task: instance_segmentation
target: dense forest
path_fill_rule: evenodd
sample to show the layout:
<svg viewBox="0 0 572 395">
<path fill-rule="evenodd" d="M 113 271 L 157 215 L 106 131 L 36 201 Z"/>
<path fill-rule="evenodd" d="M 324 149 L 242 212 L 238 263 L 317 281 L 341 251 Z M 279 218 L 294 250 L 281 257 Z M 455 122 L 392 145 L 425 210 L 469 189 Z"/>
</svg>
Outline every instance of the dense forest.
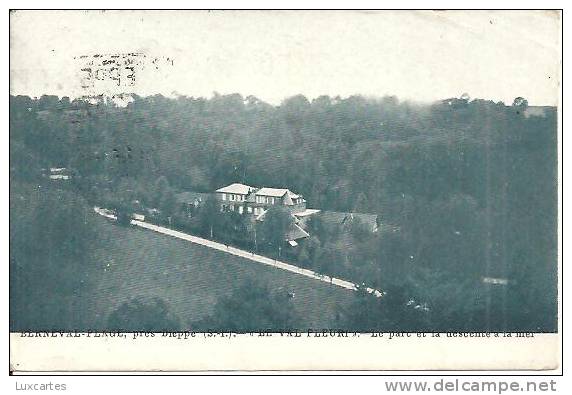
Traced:
<svg viewBox="0 0 572 395">
<path fill-rule="evenodd" d="M 10 263 L 12 313 L 27 309 L 17 299 L 31 289 L 49 305 L 37 282 L 40 277 L 44 283 L 61 271 L 74 276 L 81 261 L 90 259 L 80 253 L 91 229 L 81 215 L 87 206 L 134 202 L 175 214 L 174 193 L 184 191 L 209 192 L 233 182 L 290 189 L 304 195 L 309 207 L 335 211 L 378 214 L 382 230 L 374 235 L 355 235 L 353 246 L 339 247 L 324 224 L 313 223 L 314 235 L 293 258 L 315 269 L 385 290 L 386 296 L 379 299 L 358 291 L 353 308 L 340 311 L 337 327 L 365 330 L 489 330 L 556 331 L 557 310 L 557 114 L 555 108 L 532 108 L 520 97 L 510 105 L 463 96 L 428 104 L 401 102 L 396 97 L 370 98 L 355 96 L 343 99 L 323 96 L 310 101 L 303 96 L 290 97 L 277 107 L 250 96 L 215 94 L 212 98 L 135 97 L 125 108 L 107 101 L 91 104 L 85 101 L 46 96 L 36 99 L 23 96 L 10 96 Z M 72 178 L 63 190 L 40 192 L 31 185 L 43 185 L 49 168 L 66 168 Z M 221 302 L 210 324 L 229 321 L 223 311 L 241 309 L 230 300 Z M 23 203 L 13 196 L 15 192 L 29 191 L 35 204 Z M 76 276 L 69 293 L 84 288 Z M 505 284 L 487 284 L 486 278 L 507 279 Z M 61 208 L 62 195 L 74 204 Z M 57 249 L 59 256 L 47 255 Z M 226 323 L 229 328 L 240 324 Z"/>
</svg>

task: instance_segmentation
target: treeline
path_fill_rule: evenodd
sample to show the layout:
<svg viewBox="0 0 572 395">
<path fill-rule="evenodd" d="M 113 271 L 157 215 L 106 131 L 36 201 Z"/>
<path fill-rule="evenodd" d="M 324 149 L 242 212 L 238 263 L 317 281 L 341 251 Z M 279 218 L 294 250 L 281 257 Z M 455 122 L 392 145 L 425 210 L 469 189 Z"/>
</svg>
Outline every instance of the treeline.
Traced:
<svg viewBox="0 0 572 395">
<path fill-rule="evenodd" d="M 237 94 L 208 99 L 183 97 L 173 99 L 157 96 L 138 98 L 123 109 L 110 104 L 90 104 L 47 95 L 35 100 L 22 96 L 10 97 L 11 130 L 16 132 L 11 141 L 15 162 L 20 156 L 54 166 L 69 167 L 97 185 L 121 183 L 123 177 L 142 179 L 151 186 L 163 175 L 172 187 L 180 190 L 211 191 L 230 182 L 242 182 L 254 185 L 285 186 L 304 194 L 310 205 L 340 211 L 383 212 L 391 213 L 396 199 L 405 196 L 423 197 L 431 200 L 455 193 L 470 195 L 484 205 L 486 192 L 481 183 L 493 159 L 492 173 L 498 173 L 498 151 L 504 148 L 514 151 L 555 144 L 555 109 L 547 108 L 543 117 L 524 115 L 526 103 L 516 107 L 482 100 L 467 101 L 459 99 L 427 105 L 416 105 L 389 97 L 377 100 L 354 96 L 344 100 L 321 96 L 310 103 L 304 96 L 289 97 L 281 106 L 273 107 L 252 97 L 244 98 Z M 538 166 L 529 164 L 532 170 L 539 171 Z"/>
<path fill-rule="evenodd" d="M 93 216 L 87 202 L 76 193 L 69 190 L 52 188 L 44 183 L 38 184 L 25 183 L 13 180 L 11 184 L 10 203 L 10 232 L 9 236 L 10 260 L 10 331 L 47 330 L 86 330 L 85 323 L 89 322 L 90 300 L 88 296 L 92 289 L 92 279 L 99 268 L 94 263 L 90 248 L 97 240 L 97 236 L 93 229 Z"/>
<path fill-rule="evenodd" d="M 552 108 L 530 110 L 521 98 L 510 106 L 485 100 L 451 99 L 425 105 L 402 102 L 391 96 L 380 99 L 319 97 L 311 102 L 301 95 L 287 99 L 279 106 L 272 106 L 253 97 L 215 95 L 211 99 L 195 98 L 136 97 L 125 109 L 109 103 L 92 104 L 49 96 L 34 99 L 22 96 L 10 97 L 10 175 L 30 181 L 41 177 L 43 168 L 64 167 L 72 172 L 74 189 L 91 202 L 138 202 L 147 207 L 173 207 L 173 192 L 188 190 L 207 192 L 233 182 L 288 188 L 304 195 L 310 207 L 328 210 L 376 213 L 381 219 L 382 227 L 377 237 L 361 238 L 341 256 L 325 232 L 314 232 L 318 239 L 308 242 L 299 253 L 311 264 L 343 261 L 353 277 L 375 287 L 404 295 L 396 305 L 415 311 L 422 321 L 411 323 L 411 327 L 548 331 L 556 330 L 556 250 L 557 177 L 556 110 Z M 361 327 L 384 324 L 365 317 L 350 313 L 342 315 Z M 485 277 L 508 279 L 507 286 L 483 284 Z M 367 301 L 362 310 L 377 309 L 377 301 Z"/>
</svg>

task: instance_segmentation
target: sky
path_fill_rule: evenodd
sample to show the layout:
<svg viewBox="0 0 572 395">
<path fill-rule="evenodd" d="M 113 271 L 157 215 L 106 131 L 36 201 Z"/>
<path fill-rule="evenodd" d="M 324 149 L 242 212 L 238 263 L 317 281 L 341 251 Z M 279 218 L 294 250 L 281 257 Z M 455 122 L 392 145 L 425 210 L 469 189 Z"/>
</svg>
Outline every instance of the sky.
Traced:
<svg viewBox="0 0 572 395">
<path fill-rule="evenodd" d="M 372 97 L 395 95 L 401 100 L 426 102 L 468 94 L 472 97 L 511 103 L 516 96 L 525 97 L 532 105 L 557 105 L 561 64 L 560 15 L 554 11 L 212 11 L 15 11 L 10 15 L 10 93 L 34 96 L 49 94 L 74 98 L 84 95 L 134 93 L 143 96 L 155 94 L 211 97 L 213 93 L 253 95 L 274 105 L 293 95 L 302 94 L 311 99 L 323 95 L 346 97 L 356 94 Z M 110 54 L 142 53 L 142 67 L 136 70 L 135 83 L 118 86 L 104 79 L 85 89 L 84 62 L 99 54 Z"/>
</svg>

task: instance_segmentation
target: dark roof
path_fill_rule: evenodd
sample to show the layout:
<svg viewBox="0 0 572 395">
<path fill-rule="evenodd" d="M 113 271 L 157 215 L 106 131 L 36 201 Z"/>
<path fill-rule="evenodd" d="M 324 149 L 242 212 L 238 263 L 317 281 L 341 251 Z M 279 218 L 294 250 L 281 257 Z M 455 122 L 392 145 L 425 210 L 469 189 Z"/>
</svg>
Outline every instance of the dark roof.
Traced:
<svg viewBox="0 0 572 395">
<path fill-rule="evenodd" d="M 338 232 L 335 233 L 335 238 L 331 242 L 340 248 L 351 249 L 355 244 L 354 236 L 351 231 L 351 224 L 357 221 L 364 224 L 369 228 L 371 232 L 376 232 L 378 228 L 377 223 L 377 215 L 373 214 L 361 213 L 339 212 L 329 211 L 322 211 L 313 215 L 312 217 L 319 217 L 325 224 L 338 229 Z"/>
<path fill-rule="evenodd" d="M 385 222 L 384 222 L 382 226 L 381 227 L 381 232 L 385 234 L 386 233 L 395 233 L 400 232 L 401 228 L 397 225 Z"/>
<path fill-rule="evenodd" d="M 321 218 L 324 222 L 330 225 L 342 225 L 340 226 L 348 225 L 356 220 L 367 225 L 374 231 L 377 229 L 377 214 L 359 213 L 340 212 L 330 211 L 322 211 L 315 214 Z"/>
<path fill-rule="evenodd" d="M 309 234 L 296 224 L 293 224 L 291 228 L 287 233 L 285 237 L 287 241 L 300 239 L 303 238 L 309 237 Z"/>
</svg>

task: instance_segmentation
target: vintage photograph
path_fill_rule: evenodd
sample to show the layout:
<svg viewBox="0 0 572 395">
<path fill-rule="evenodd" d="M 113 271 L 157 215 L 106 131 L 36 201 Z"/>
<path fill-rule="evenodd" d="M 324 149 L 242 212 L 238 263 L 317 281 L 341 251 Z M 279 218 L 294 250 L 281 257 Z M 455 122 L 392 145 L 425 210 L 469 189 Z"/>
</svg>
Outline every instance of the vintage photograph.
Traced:
<svg viewBox="0 0 572 395">
<path fill-rule="evenodd" d="M 555 11 L 14 11 L 10 11 L 9 214 L 10 332 L 277 332 L 290 331 L 491 333 L 496 332 L 556 333 L 558 329 L 558 139 L 561 56 L 561 13 Z"/>
</svg>

